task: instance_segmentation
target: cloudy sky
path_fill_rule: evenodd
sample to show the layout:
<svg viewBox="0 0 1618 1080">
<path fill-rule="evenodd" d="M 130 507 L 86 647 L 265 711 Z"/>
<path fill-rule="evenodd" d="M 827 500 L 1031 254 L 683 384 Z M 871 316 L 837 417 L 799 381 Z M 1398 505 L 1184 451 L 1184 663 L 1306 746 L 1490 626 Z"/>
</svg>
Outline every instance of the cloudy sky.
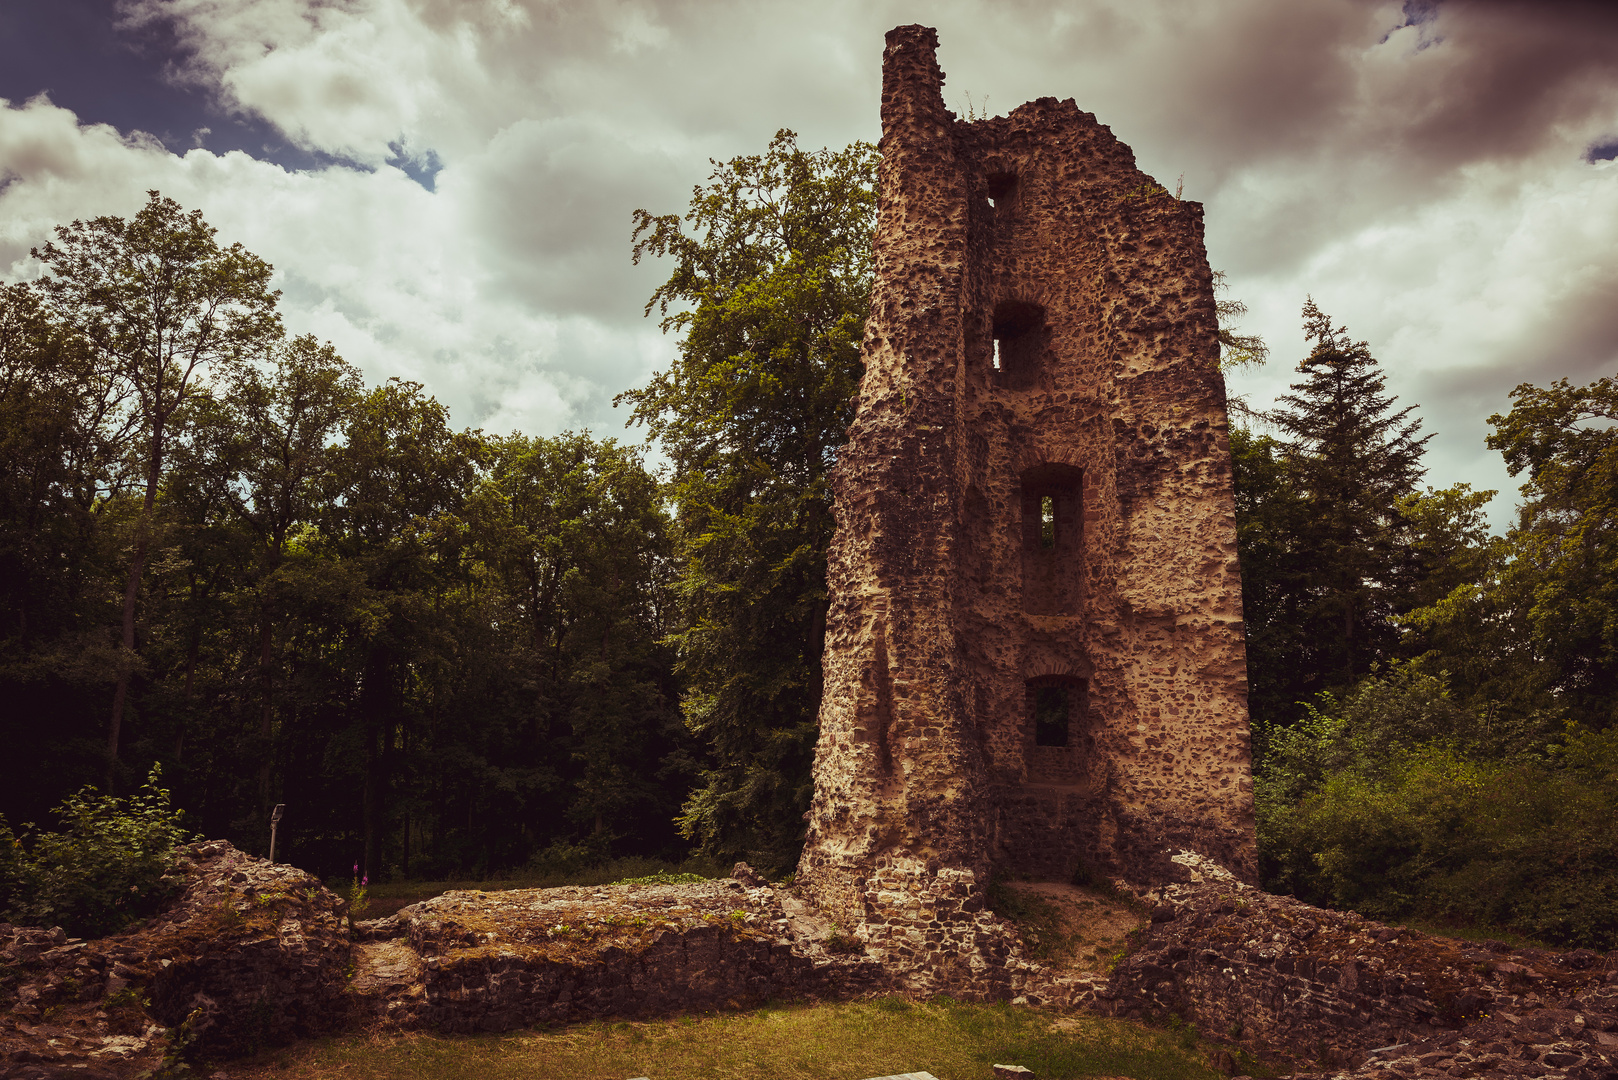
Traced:
<svg viewBox="0 0 1618 1080">
<path fill-rule="evenodd" d="M 782 126 L 813 147 L 876 139 L 882 33 L 906 21 L 939 27 L 948 104 L 1002 113 L 1033 96 L 1073 97 L 1133 147 L 1144 170 L 1206 204 L 1210 257 L 1252 309 L 1243 329 L 1263 334 L 1274 350 L 1269 368 L 1232 381 L 1259 406 L 1285 387 L 1304 348 L 1297 313 L 1307 295 L 1374 348 L 1403 403 L 1416 403 L 1432 432 L 1428 482 L 1504 488 L 1494 519 L 1505 525 L 1516 488 L 1482 440 L 1514 384 L 1613 374 L 1618 354 L 1618 4 L 1457 0 L 996 0 L 828 0 L 814 3 L 543 0 L 0 0 L 0 281 L 38 276 L 28 253 L 59 221 L 135 211 L 157 187 L 275 264 L 288 328 L 330 339 L 374 381 L 395 375 L 423 381 L 465 425 L 548 434 L 576 426 L 622 435 L 610 398 L 665 363 L 672 348 L 640 310 L 667 269 L 628 260 L 632 210 L 680 211 L 712 159 L 759 151 Z"/>
</svg>

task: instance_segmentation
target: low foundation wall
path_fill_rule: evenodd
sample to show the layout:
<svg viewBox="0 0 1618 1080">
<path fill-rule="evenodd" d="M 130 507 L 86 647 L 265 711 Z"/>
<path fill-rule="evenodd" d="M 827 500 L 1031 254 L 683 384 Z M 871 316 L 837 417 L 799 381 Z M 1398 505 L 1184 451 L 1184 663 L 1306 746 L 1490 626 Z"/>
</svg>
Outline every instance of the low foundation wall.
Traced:
<svg viewBox="0 0 1618 1080">
<path fill-rule="evenodd" d="M 1173 857 L 1186 881 L 1136 893 L 1151 915 L 1130 952 L 1110 973 L 1058 971 L 1029 960 L 1011 928 L 985 909 L 981 884 L 966 875 L 903 862 L 885 866 L 864 885 L 865 920 L 849 938 L 788 891 L 769 886 L 738 865 L 736 878 L 693 884 L 450 893 L 350 930 L 341 900 L 300 871 L 250 858 L 216 841 L 188 849 L 188 890 L 169 913 L 125 935 L 84 943 L 41 928 L 0 928 L 0 1078 L 121 1077 L 153 1070 L 175 1055 L 228 1056 L 341 1028 L 499 1031 L 537 1025 L 751 1006 L 773 997 L 847 998 L 871 993 L 948 994 L 1149 1020 L 1177 1016 L 1218 1041 L 1329 1068 L 1341 1078 L 1504 1076 L 1618 1080 L 1618 953 L 1546 952 L 1438 938 L 1260 893 L 1192 854 Z"/>
<path fill-rule="evenodd" d="M 350 992 L 356 1011 L 398 1027 L 427 1027 L 450 1032 L 493 1031 L 610 1017 L 644 1017 L 696 1010 L 749 1007 L 774 997 L 841 996 L 890 987 L 883 965 L 866 956 L 837 953 L 831 925 L 769 886 L 727 879 L 699 884 L 595 887 L 452 893 L 409 907 L 389 919 L 365 924 Z"/>
</svg>

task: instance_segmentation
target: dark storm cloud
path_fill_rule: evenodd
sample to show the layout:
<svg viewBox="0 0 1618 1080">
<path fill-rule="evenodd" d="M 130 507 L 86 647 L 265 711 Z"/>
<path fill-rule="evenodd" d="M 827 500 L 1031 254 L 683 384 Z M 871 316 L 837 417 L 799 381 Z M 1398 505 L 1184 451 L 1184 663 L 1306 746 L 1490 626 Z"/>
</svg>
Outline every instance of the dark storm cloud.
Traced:
<svg viewBox="0 0 1618 1080">
<path fill-rule="evenodd" d="M 883 32 L 917 20 L 939 27 L 947 104 L 1002 113 L 1035 96 L 1073 97 L 1133 147 L 1143 168 L 1207 206 L 1209 251 L 1276 350 L 1273 366 L 1237 381 L 1257 402 L 1287 383 L 1302 350 L 1297 311 L 1307 293 L 1372 344 L 1406 403 L 1419 403 L 1433 430 L 1432 477 L 1507 486 L 1482 445 L 1483 420 L 1518 382 L 1609 372 L 1618 361 L 1612 304 L 1618 225 L 1618 5 L 1604 4 L 1238 0 L 1006 0 L 833 0 L 817 5 L 706 0 L 120 0 L 125 39 L 101 43 L 139 61 L 107 84 L 133 88 L 133 112 L 113 114 L 86 82 L 78 119 L 173 133 L 220 118 L 317 161 L 364 164 L 284 171 L 285 158 L 242 144 L 260 160 L 162 155 L 39 108 L 0 113 L 0 155 L 33 162 L 1 196 L 0 264 L 55 219 L 106 210 L 109 192 L 132 204 L 144 186 L 172 186 L 286 271 L 290 319 L 329 337 L 373 373 L 421 377 L 468 421 L 543 430 L 584 422 L 617 427 L 609 398 L 667 360 L 671 346 L 640 311 L 668 267 L 628 263 L 631 210 L 680 211 L 714 159 L 760 151 L 777 128 L 792 127 L 811 148 L 875 138 Z"/>
<path fill-rule="evenodd" d="M 190 59 L 171 20 L 158 18 L 133 25 L 121 16 L 115 0 L 10 0 L 0 7 L 0 97 L 19 103 L 41 94 L 73 112 L 85 123 L 107 123 L 125 132 L 145 131 L 177 154 L 202 145 L 216 152 L 240 150 L 290 168 L 307 169 L 338 163 L 331 156 L 293 146 L 262 118 L 231 114 L 210 93 L 174 78 Z"/>
</svg>

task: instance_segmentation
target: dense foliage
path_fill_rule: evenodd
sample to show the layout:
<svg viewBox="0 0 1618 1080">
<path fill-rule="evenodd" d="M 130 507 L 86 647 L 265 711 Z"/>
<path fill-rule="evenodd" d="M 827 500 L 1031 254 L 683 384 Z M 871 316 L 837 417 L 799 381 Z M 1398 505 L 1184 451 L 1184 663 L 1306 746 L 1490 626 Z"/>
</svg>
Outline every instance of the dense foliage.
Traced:
<svg viewBox="0 0 1618 1080">
<path fill-rule="evenodd" d="M 1561 733 L 1505 722 L 1488 710 L 1467 709 L 1452 698 L 1444 679 L 1403 664 L 1361 683 L 1345 703 L 1323 694 L 1298 725 L 1277 733 L 1257 786 L 1260 838 L 1267 886 L 1316 902 L 1390 919 L 1417 914 L 1514 929 L 1544 940 L 1608 950 L 1618 942 L 1618 731 L 1582 731 L 1559 743 L 1547 742 Z"/>
<path fill-rule="evenodd" d="M 374 881 L 394 873 L 471 875 L 546 860 L 685 853 L 673 823 L 699 766 L 698 749 L 681 724 L 671 648 L 673 546 L 663 501 L 637 450 L 576 433 L 547 439 L 452 429 L 444 408 L 419 385 L 393 380 L 372 388 L 327 345 L 281 332 L 266 265 L 238 247 L 220 248 L 205 222 L 155 195 L 138 217 L 72 224 L 39 254 L 52 273 L 39 283 L 0 288 L 0 696 L 0 743 L 8 748 L 0 810 L 10 821 L 31 820 L 88 781 L 121 790 L 156 760 L 195 827 L 260 852 L 268 845 L 268 810 L 286 802 L 279 852 L 328 875 L 357 861 Z M 104 798 L 74 795 L 73 814 Z"/>
<path fill-rule="evenodd" d="M 673 366 L 621 396 L 670 462 L 660 481 L 635 449 L 579 432 L 548 438 L 458 430 L 424 386 L 395 380 L 371 387 L 329 345 L 282 331 L 266 265 L 157 193 L 135 218 L 73 222 L 37 253 L 49 273 L 35 284 L 0 285 L 0 730 L 8 760 L 0 800 L 0 900 L 11 917 L 108 929 L 163 895 L 166 852 L 181 836 L 165 790 L 116 799 L 157 761 L 191 827 L 262 851 L 271 806 L 288 804 L 279 839 L 284 856 L 327 875 L 469 877 L 523 866 L 569 873 L 614 859 L 689 853 L 785 870 L 800 847 L 820 692 L 830 471 L 850 420 L 870 284 L 876 150 L 804 151 L 783 131 L 763 153 L 719 164 L 684 216 L 635 213 L 634 256 L 668 258 L 673 272 L 647 304 L 679 338 Z M 1555 942 L 1618 946 L 1618 381 L 1518 387 L 1488 442 L 1525 481 L 1516 526 L 1492 536 L 1483 514 L 1494 492 L 1422 487 L 1424 443 L 1414 406 L 1397 407 L 1372 351 L 1310 302 L 1302 312 L 1309 348 L 1290 393 L 1231 432 L 1255 743 L 1261 862 L 1269 887 L 1375 914 L 1503 924 Z M 1232 328 L 1241 303 L 1220 299 L 1222 369 L 1263 363 L 1265 344 Z M 3 821 L 36 820 L 58 803 L 64 831 L 14 837 Z"/>
<path fill-rule="evenodd" d="M 71 795 L 54 811 L 64 828 L 59 832 L 34 832 L 27 826 L 20 838 L 0 818 L 0 920 L 23 925 L 59 926 L 78 937 L 111 934 L 159 909 L 183 884 L 184 876 L 176 864 L 175 849 L 189 838 L 178 811 L 171 806 L 169 792 L 158 786 L 160 772 L 155 766 L 141 791 L 124 799 L 101 795 L 88 787 Z"/>
<path fill-rule="evenodd" d="M 1618 389 L 1606 378 L 1586 388 L 1520 386 L 1510 413 L 1491 417 L 1490 446 L 1503 451 L 1512 473 L 1529 472 L 1517 528 L 1491 537 L 1482 513 L 1493 492 L 1419 489 L 1421 440 L 1407 409 L 1395 412 L 1367 346 L 1352 342 L 1311 304 L 1303 312 L 1314 349 L 1299 368 L 1306 378 L 1264 418 L 1283 438 L 1239 428 L 1232 436 L 1255 735 L 1260 850 L 1267 887 L 1388 918 L 1415 915 L 1510 927 L 1552 942 L 1610 948 L 1618 943 L 1618 735 L 1613 663 L 1618 623 L 1612 543 L 1618 432 L 1598 422 L 1618 418 Z"/>
<path fill-rule="evenodd" d="M 681 333 L 677 362 L 643 388 L 623 394 L 674 464 L 670 495 L 677 509 L 681 626 L 675 633 L 686 723 L 710 750 L 713 760 L 680 817 L 682 831 L 710 855 L 744 856 L 760 867 L 783 871 L 796 861 L 807 807 L 820 694 L 820 659 L 827 606 L 825 566 L 833 528 L 828 474 L 851 419 L 871 277 L 870 241 L 876 213 L 875 148 L 857 143 L 840 152 L 800 150 L 791 132 L 781 131 L 763 155 L 740 157 L 717 167 L 706 187 L 696 188 L 686 219 L 696 232 L 687 236 L 677 215 L 636 214 L 636 260 L 647 254 L 673 259 L 673 273 L 646 305 L 664 313 L 663 329 Z"/>
<path fill-rule="evenodd" d="M 1411 524 L 1400 501 L 1414 494 L 1423 472 L 1420 462 L 1425 442 L 1410 407 L 1395 411 L 1380 367 L 1364 342 L 1355 342 L 1310 300 L 1303 310 L 1304 331 L 1313 348 L 1297 369 L 1304 376 L 1265 418 L 1285 441 L 1240 430 L 1233 439 L 1243 551 L 1245 609 L 1254 679 L 1251 710 L 1261 733 L 1295 700 L 1331 687 L 1349 685 L 1393 650 L 1399 635 L 1392 618 L 1403 606 L 1406 584 L 1424 571 L 1410 559 Z"/>
</svg>

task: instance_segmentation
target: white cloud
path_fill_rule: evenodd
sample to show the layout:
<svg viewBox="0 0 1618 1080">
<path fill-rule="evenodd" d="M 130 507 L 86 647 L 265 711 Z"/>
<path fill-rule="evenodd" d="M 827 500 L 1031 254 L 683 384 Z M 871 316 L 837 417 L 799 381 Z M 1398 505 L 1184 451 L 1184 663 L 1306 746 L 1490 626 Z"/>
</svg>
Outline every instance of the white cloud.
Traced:
<svg viewBox="0 0 1618 1080">
<path fill-rule="evenodd" d="M 0 279 L 20 280 L 40 273 L 27 250 L 47 239 L 52 224 L 103 213 L 128 216 L 140 208 L 147 188 L 157 188 L 187 207 L 199 207 L 225 238 L 240 241 L 275 265 L 285 321 L 291 330 L 329 339 L 374 382 L 392 376 L 417 380 L 450 406 L 461 424 L 497 420 L 500 427 L 550 432 L 607 415 L 610 396 L 653 369 L 664 346 L 653 328 L 623 320 L 611 328 L 536 303 L 509 285 L 502 223 L 486 223 L 479 204 L 487 199 L 476 178 L 448 168 L 437 193 L 429 193 L 396 169 L 331 168 L 295 174 L 237 152 L 217 156 L 202 149 L 175 156 L 151 139 L 124 137 L 106 126 L 81 127 L 68 111 L 39 100 L 0 109 L 0 160 L 10 181 L 0 193 Z"/>
<path fill-rule="evenodd" d="M 1434 439 L 1429 480 L 1509 487 L 1497 456 L 1483 449 L 1484 420 L 1516 382 L 1609 373 L 1618 357 L 1618 166 L 1583 162 L 1585 147 L 1618 134 L 1618 17 L 1597 6 L 1446 2 L 1421 26 L 1406 26 L 1401 3 L 1141 0 L 1074 2 L 953 0 L 751 4 L 724 0 L 122 0 L 127 19 L 174 21 L 192 56 L 178 73 L 238 112 L 263 119 L 300 147 L 356 163 L 296 175 L 238 154 L 170 153 L 140 135 L 87 126 L 43 101 L 0 110 L 0 266 L 27 277 L 26 252 L 58 220 L 135 210 L 146 188 L 159 187 L 278 265 L 289 327 L 325 335 L 372 377 L 415 377 L 454 408 L 458 422 L 546 431 L 587 423 L 614 429 L 611 394 L 640 382 L 672 352 L 639 309 L 667 268 L 628 264 L 631 210 L 677 211 L 714 159 L 760 150 L 777 127 L 794 127 L 810 146 L 875 138 L 883 32 L 901 22 L 939 26 L 948 103 L 963 110 L 967 91 L 999 114 L 1034 96 L 1074 97 L 1133 146 L 1145 169 L 1208 204 L 1209 251 L 1276 350 L 1271 369 L 1238 380 L 1258 401 L 1286 385 L 1302 347 L 1297 314 L 1306 293 L 1373 346 L 1404 402 L 1419 402 Z M 443 166 L 430 193 L 385 163 L 433 152 Z"/>
</svg>

